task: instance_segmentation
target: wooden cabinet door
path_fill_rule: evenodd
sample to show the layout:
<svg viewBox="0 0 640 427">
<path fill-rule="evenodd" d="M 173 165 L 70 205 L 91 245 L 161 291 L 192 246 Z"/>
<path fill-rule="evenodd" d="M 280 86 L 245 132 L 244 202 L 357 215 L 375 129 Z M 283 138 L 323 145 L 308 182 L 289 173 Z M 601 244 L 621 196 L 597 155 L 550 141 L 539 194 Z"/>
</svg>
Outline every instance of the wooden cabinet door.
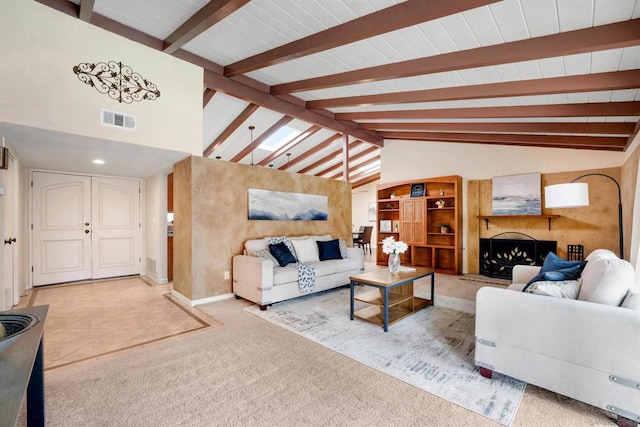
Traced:
<svg viewBox="0 0 640 427">
<path fill-rule="evenodd" d="M 399 239 L 408 244 L 426 244 L 426 203 L 424 198 L 413 198 L 404 200 L 401 203 L 401 223 Z"/>
<path fill-rule="evenodd" d="M 426 202 L 424 198 L 420 198 L 412 200 L 412 244 L 426 244 Z"/>
<path fill-rule="evenodd" d="M 400 227 L 399 240 L 409 244 L 412 242 L 413 218 L 413 213 L 412 202 L 409 198 L 401 201 L 400 206 Z"/>
</svg>

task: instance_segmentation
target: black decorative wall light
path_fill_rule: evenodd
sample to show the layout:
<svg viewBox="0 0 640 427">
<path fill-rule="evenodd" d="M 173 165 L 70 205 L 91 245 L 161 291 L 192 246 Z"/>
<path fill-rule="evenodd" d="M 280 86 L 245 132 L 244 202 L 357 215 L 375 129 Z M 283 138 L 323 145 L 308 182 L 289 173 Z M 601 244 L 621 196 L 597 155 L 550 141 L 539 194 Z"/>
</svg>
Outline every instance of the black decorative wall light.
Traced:
<svg viewBox="0 0 640 427">
<path fill-rule="evenodd" d="M 107 94 L 111 98 L 121 103 L 125 103 L 129 104 L 135 101 L 150 100 L 154 100 L 160 97 L 160 92 L 156 85 L 135 72 L 128 66 L 116 61 L 109 61 L 106 63 L 102 62 L 96 63 L 81 63 L 73 67 L 73 71 L 81 81 L 97 89 L 100 93 Z"/>
</svg>

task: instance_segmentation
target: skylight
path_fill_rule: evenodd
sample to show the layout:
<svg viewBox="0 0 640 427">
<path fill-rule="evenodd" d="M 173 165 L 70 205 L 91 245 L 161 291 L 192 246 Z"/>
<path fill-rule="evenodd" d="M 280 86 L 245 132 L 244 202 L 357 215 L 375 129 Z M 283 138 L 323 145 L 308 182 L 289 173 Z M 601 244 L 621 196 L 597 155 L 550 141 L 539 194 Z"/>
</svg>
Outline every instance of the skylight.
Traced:
<svg viewBox="0 0 640 427">
<path fill-rule="evenodd" d="M 273 152 L 296 137 L 302 133 L 302 132 L 288 126 L 284 126 L 277 131 L 269 137 L 261 144 L 257 148 Z"/>
<path fill-rule="evenodd" d="M 362 172 L 362 173 L 374 170 L 375 169 L 379 169 L 381 164 L 380 160 L 377 160 L 377 161 L 369 165 L 357 169 L 357 172 Z"/>
</svg>

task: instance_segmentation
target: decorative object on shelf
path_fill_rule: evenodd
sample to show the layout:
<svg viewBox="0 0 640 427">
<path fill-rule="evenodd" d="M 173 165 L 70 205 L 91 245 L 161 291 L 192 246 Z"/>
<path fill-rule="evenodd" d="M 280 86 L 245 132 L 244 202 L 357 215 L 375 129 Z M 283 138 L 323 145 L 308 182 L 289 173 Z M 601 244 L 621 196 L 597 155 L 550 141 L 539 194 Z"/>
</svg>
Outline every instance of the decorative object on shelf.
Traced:
<svg viewBox="0 0 640 427">
<path fill-rule="evenodd" d="M 528 174 L 494 177 L 492 180 L 492 215 L 541 215 L 541 173 Z"/>
<path fill-rule="evenodd" d="M 319 195 L 256 189 L 248 188 L 248 194 L 249 220 L 295 220 L 299 221 L 314 220 L 321 220 L 326 221 L 328 218 L 328 196 L 324 195 Z"/>
<path fill-rule="evenodd" d="M 394 220 L 393 223 L 393 229 L 395 232 L 399 232 L 399 225 L 400 225 L 398 220 Z"/>
<path fill-rule="evenodd" d="M 135 101 L 150 100 L 155 100 L 160 97 L 160 92 L 155 84 L 133 71 L 131 67 L 115 61 L 108 61 L 107 63 L 103 62 L 93 63 L 81 63 L 73 67 L 73 72 L 77 75 L 78 79 L 86 84 L 95 88 L 102 94 L 106 94 L 111 98 L 121 103 L 125 103 L 129 104 Z"/>
<path fill-rule="evenodd" d="M 380 220 L 380 232 L 391 232 L 392 230 L 392 224 L 391 220 Z"/>
<path fill-rule="evenodd" d="M 589 176 L 601 176 L 610 180 L 616 185 L 618 196 L 619 253 L 620 258 L 624 260 L 623 226 L 623 222 L 621 196 L 621 191 L 619 183 L 613 177 L 599 173 L 589 173 L 573 179 L 570 183 L 545 186 L 545 208 L 558 208 L 585 207 L 589 206 L 588 183 L 577 183 L 576 181 Z"/>
<path fill-rule="evenodd" d="M 443 208 L 445 205 L 445 201 L 442 199 L 440 199 L 436 201 L 435 204 L 439 209 Z"/>
<path fill-rule="evenodd" d="M 390 194 L 390 198 L 392 199 L 395 199 L 396 198 L 396 194 L 397 193 L 393 192 Z"/>
<path fill-rule="evenodd" d="M 384 253 L 389 255 L 388 266 L 391 274 L 397 274 L 400 268 L 400 254 L 405 252 L 408 248 L 407 244 L 401 241 L 395 241 L 394 236 L 386 237 L 382 242 L 382 249 Z"/>
<path fill-rule="evenodd" d="M 410 197 L 424 197 L 425 193 L 425 184 L 423 183 L 413 183 L 415 184 L 411 184 Z"/>
<path fill-rule="evenodd" d="M 440 233 L 444 234 L 449 232 L 449 225 L 445 223 L 440 223 L 436 226 L 440 229 Z"/>
<path fill-rule="evenodd" d="M 444 188 L 440 188 L 439 194 L 440 196 L 444 196 L 445 194 L 444 190 L 442 189 Z"/>
<path fill-rule="evenodd" d="M 370 222 L 374 222 L 376 219 L 376 203 L 374 202 L 368 204 L 368 219 Z"/>
</svg>

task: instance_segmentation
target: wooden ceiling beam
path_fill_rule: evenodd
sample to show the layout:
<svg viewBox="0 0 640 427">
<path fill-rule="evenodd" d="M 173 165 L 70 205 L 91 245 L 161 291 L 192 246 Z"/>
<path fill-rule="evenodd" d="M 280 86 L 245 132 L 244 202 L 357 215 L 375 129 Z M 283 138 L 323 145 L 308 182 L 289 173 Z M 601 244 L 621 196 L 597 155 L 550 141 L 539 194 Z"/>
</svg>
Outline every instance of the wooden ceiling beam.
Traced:
<svg viewBox="0 0 640 427">
<path fill-rule="evenodd" d="M 278 170 L 286 170 L 298 163 L 314 155 L 320 151 L 330 146 L 336 140 L 344 135 L 340 133 L 337 133 L 321 142 L 311 149 L 282 165 Z"/>
<path fill-rule="evenodd" d="M 363 130 L 357 128 L 357 124 L 337 121 L 332 117 L 306 109 L 302 106 L 295 105 L 281 98 L 273 96 L 210 71 L 204 70 L 204 76 L 205 86 L 250 102 L 260 105 L 264 107 L 296 118 L 313 124 L 329 128 L 339 132 L 346 133 L 356 138 L 361 139 L 376 145 L 382 146 L 383 140 L 380 136 L 372 132 Z"/>
<path fill-rule="evenodd" d="M 85 22 L 90 23 L 92 18 L 94 7 L 95 0 L 80 0 L 79 15 L 79 19 Z"/>
<path fill-rule="evenodd" d="M 478 118 L 503 118 L 546 117 L 584 117 L 597 116 L 601 117 L 614 116 L 640 116 L 640 101 L 625 102 L 569 104 L 540 105 L 522 106 L 484 107 L 413 110 L 402 110 L 337 113 L 335 117 L 345 120 L 373 120 L 396 119 L 455 119 Z"/>
<path fill-rule="evenodd" d="M 363 167 L 368 166 L 380 160 L 380 155 L 377 156 L 362 162 L 358 164 L 351 165 L 349 169 L 350 179 L 356 179 L 360 176 L 367 175 L 370 171 L 363 172 L 356 174 L 351 174 L 356 170 Z M 336 179 L 342 176 L 342 171 L 341 173 L 330 176 L 329 179 Z M 320 176 L 319 174 L 315 176 Z"/>
<path fill-rule="evenodd" d="M 353 136 L 379 146 L 383 146 L 383 139 L 374 132 L 358 129 L 356 123 L 336 121 L 332 113 L 311 111 L 304 108 L 304 101 L 288 96 L 273 96 L 269 94 L 269 87 L 252 79 L 242 76 L 232 79 L 223 76 L 223 67 L 203 58 L 181 49 L 179 49 L 171 54 L 176 57 L 204 68 L 205 76 L 205 83 L 210 82 L 207 87 L 295 118 Z M 91 24 L 156 50 L 163 51 L 163 41 L 140 31 L 98 14 L 94 13 Z M 78 17 L 78 7 L 67 0 L 35 0 L 40 3 L 72 16 Z"/>
<path fill-rule="evenodd" d="M 203 157 L 209 157 L 219 146 L 223 144 L 225 140 L 231 136 L 260 106 L 253 104 L 249 104 L 225 129 L 203 152 Z"/>
<path fill-rule="evenodd" d="M 618 122 L 528 122 L 521 123 L 507 122 L 480 123 L 474 122 L 443 122 L 435 123 L 415 122 L 411 123 L 403 122 L 369 122 L 360 124 L 360 128 L 379 131 L 385 130 L 390 131 L 417 131 L 436 132 L 440 131 L 465 132 L 494 132 L 517 133 L 556 133 L 579 134 L 613 134 L 630 135 L 634 130 L 634 123 Z"/>
<path fill-rule="evenodd" d="M 257 164 L 261 166 L 265 166 L 273 160 L 286 153 L 322 129 L 320 126 L 313 125 L 297 136 L 291 141 L 285 144 L 285 145 L 278 149 Z"/>
<path fill-rule="evenodd" d="M 249 2 L 249 0 L 211 0 L 197 12 L 189 18 L 163 41 L 163 52 L 170 54 L 176 51 L 199 35 Z"/>
<path fill-rule="evenodd" d="M 627 137 L 621 137 L 573 136 L 563 135 L 542 135 L 520 134 L 450 133 L 422 132 L 382 132 L 385 138 L 390 139 L 416 140 L 429 141 L 454 142 L 483 143 L 537 146 L 560 148 L 585 148 L 618 149 L 623 150 L 626 145 Z"/>
<path fill-rule="evenodd" d="M 253 151 L 268 138 L 275 133 L 281 128 L 286 125 L 294 119 L 288 116 L 284 116 L 273 125 L 266 131 L 253 141 L 237 154 L 229 161 L 234 162 L 239 162 Z"/>
<path fill-rule="evenodd" d="M 432 1 L 416 0 L 409 0 L 403 3 L 397 4 L 325 30 L 236 62 L 225 67 L 224 75 L 230 77 L 245 73 L 351 43 L 369 38 L 392 31 L 408 27 L 493 3 L 498 0 L 460 0 L 453 2 L 445 0 Z"/>
<path fill-rule="evenodd" d="M 370 147 L 357 154 L 349 156 L 349 161 L 356 161 L 379 150 L 379 147 Z M 334 164 L 319 172 L 314 175 L 316 176 L 321 176 L 331 172 L 341 167 L 343 163 L 338 157 L 338 162 Z M 354 149 L 351 146 L 350 149 Z"/>
<path fill-rule="evenodd" d="M 640 18 L 637 19 L 517 41 L 460 51 L 350 71 L 336 74 L 275 85 L 270 88 L 273 95 L 314 90 L 347 85 L 450 71 L 564 56 L 640 45 Z"/>
<path fill-rule="evenodd" d="M 434 89 L 345 97 L 311 101 L 306 102 L 307 108 L 318 109 L 353 106 L 427 102 L 509 97 L 588 92 L 631 89 L 640 87 L 640 70 L 623 71 L 581 75 L 497 83 L 450 87 Z"/>
<path fill-rule="evenodd" d="M 203 110 L 211 100 L 215 94 L 216 92 L 217 91 L 207 88 L 206 88 L 203 93 Z"/>
<path fill-rule="evenodd" d="M 374 174 L 352 182 L 352 189 L 354 189 L 376 181 L 380 180 L 380 172 L 378 172 Z"/>
<path fill-rule="evenodd" d="M 330 161 L 338 159 L 341 155 L 343 151 L 341 146 L 341 148 L 327 155 L 313 163 L 296 172 L 303 174 L 308 172 Z M 349 147 L 350 151 L 365 143 L 363 141 L 357 140 L 350 143 Z"/>
</svg>

